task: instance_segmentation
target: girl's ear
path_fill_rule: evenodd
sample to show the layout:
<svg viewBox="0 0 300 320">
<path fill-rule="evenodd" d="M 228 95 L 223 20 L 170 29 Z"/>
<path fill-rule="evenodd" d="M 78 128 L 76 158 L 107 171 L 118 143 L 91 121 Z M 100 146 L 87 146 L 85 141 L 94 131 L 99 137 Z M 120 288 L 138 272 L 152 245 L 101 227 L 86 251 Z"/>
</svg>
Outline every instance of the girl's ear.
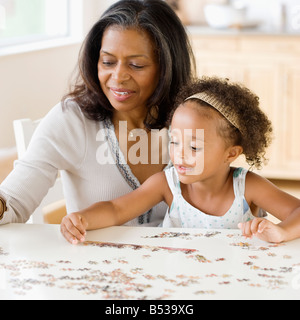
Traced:
<svg viewBox="0 0 300 320">
<path fill-rule="evenodd" d="M 240 146 L 232 146 L 228 148 L 227 159 L 226 157 L 226 162 L 231 163 L 235 161 L 243 152 L 243 148 Z"/>
</svg>

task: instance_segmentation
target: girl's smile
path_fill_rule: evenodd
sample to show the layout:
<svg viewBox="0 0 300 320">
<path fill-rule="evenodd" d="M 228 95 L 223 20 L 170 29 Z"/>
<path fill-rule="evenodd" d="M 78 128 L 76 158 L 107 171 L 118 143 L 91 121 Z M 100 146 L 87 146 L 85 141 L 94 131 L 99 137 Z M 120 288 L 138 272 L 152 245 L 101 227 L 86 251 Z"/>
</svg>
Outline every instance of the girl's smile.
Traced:
<svg viewBox="0 0 300 320">
<path fill-rule="evenodd" d="M 177 171 L 180 175 L 188 175 L 192 173 L 194 168 L 193 167 L 189 167 L 182 165 L 175 165 L 175 167 Z"/>
<path fill-rule="evenodd" d="M 187 101 L 175 111 L 172 121 L 171 129 L 170 156 L 179 176 L 181 182 L 186 184 L 198 181 L 203 181 L 211 177 L 222 168 L 226 164 L 227 148 L 224 141 L 217 132 L 217 130 L 221 116 L 214 110 L 206 108 L 202 109 L 197 102 Z"/>
</svg>

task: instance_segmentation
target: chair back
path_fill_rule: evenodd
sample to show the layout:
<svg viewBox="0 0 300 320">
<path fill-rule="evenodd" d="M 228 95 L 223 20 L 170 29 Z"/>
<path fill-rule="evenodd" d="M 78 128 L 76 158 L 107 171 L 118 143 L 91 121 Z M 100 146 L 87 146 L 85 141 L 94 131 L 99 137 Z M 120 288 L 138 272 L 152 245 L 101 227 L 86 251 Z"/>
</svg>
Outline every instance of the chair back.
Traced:
<svg viewBox="0 0 300 320">
<path fill-rule="evenodd" d="M 19 159 L 22 158 L 25 153 L 27 149 L 33 134 L 39 124 L 41 120 L 31 121 L 33 120 L 27 119 L 23 119 L 19 120 L 15 120 L 13 123 L 15 137 L 17 149 L 18 157 Z"/>
<path fill-rule="evenodd" d="M 63 189 L 61 179 L 62 178 L 58 177 L 53 187 L 49 191 L 43 200 L 38 208 L 36 209 L 28 223 L 34 223 L 38 224 L 46 222 L 46 223 L 50 223 L 53 221 L 57 222 L 58 220 L 56 216 L 51 217 L 51 212 L 47 209 L 51 205 L 58 203 L 63 203 L 64 199 Z M 33 135 L 41 120 L 32 121 L 31 119 L 20 119 L 13 122 L 16 144 L 17 148 L 18 158 L 21 159 L 25 154 L 31 139 Z M 64 206 L 60 211 L 60 216 L 62 215 L 61 211 L 63 211 L 66 215 L 66 210 Z M 44 214 L 44 207 L 47 212 L 47 219 L 45 219 Z"/>
</svg>

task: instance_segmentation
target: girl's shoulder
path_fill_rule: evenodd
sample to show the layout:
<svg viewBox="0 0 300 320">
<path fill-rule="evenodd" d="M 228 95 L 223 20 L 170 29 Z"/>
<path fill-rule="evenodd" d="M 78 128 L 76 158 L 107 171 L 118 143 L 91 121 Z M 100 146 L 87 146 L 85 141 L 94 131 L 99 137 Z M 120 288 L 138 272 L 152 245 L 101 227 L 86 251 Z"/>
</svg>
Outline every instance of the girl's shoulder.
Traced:
<svg viewBox="0 0 300 320">
<path fill-rule="evenodd" d="M 237 168 L 232 168 L 233 170 L 233 179 L 237 181 L 237 180 L 241 180 L 244 182 L 246 190 L 249 189 L 247 190 L 254 188 L 258 185 L 260 185 L 266 183 L 268 180 L 253 172 L 241 167 Z"/>
<path fill-rule="evenodd" d="M 167 169 L 163 171 L 155 174 L 146 180 L 139 189 L 143 190 L 147 190 L 152 192 L 161 194 L 164 199 L 165 202 L 169 205 L 172 201 L 173 198 L 172 193 L 169 187 L 166 175 L 166 171 L 170 169 Z"/>
<path fill-rule="evenodd" d="M 246 178 L 246 182 L 248 185 L 251 184 L 261 183 L 268 182 L 268 180 L 267 179 L 252 171 L 247 170 Z"/>
<path fill-rule="evenodd" d="M 245 178 L 248 172 L 249 172 L 248 169 L 246 169 L 242 167 L 232 167 L 231 169 L 233 173 L 233 177 L 234 179 L 241 178 Z"/>
<path fill-rule="evenodd" d="M 151 184 L 157 187 L 158 185 L 160 189 L 166 185 L 167 185 L 167 181 L 165 173 L 165 171 L 161 171 L 153 175 L 149 178 L 148 178 L 144 184 Z"/>
<path fill-rule="evenodd" d="M 252 199 L 249 201 L 252 201 L 259 196 L 260 197 L 269 194 L 278 188 L 274 185 L 267 179 L 258 174 L 255 173 L 251 171 L 248 171 L 245 182 L 245 195 L 247 199 Z"/>
</svg>

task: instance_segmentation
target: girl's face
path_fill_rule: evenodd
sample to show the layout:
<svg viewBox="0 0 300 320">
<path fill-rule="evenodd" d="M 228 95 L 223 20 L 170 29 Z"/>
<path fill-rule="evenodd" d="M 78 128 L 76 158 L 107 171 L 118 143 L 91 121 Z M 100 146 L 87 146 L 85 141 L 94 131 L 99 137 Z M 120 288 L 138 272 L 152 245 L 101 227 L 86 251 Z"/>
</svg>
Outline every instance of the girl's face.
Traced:
<svg viewBox="0 0 300 320">
<path fill-rule="evenodd" d="M 159 66 L 155 52 L 155 47 L 150 37 L 146 32 L 133 29 L 123 29 L 119 27 L 111 26 L 104 32 L 98 65 L 98 76 L 102 90 L 116 111 L 128 112 L 138 108 L 144 110 L 149 99 L 157 87 L 159 80 Z"/>
<path fill-rule="evenodd" d="M 200 110 L 197 102 L 187 101 L 176 110 L 173 117 L 171 125 L 170 157 L 178 173 L 180 181 L 185 184 L 190 184 L 211 177 L 226 166 L 228 167 L 228 156 L 229 148 L 222 137 L 217 133 L 218 124 L 222 120 L 216 111 L 212 110 Z"/>
</svg>

